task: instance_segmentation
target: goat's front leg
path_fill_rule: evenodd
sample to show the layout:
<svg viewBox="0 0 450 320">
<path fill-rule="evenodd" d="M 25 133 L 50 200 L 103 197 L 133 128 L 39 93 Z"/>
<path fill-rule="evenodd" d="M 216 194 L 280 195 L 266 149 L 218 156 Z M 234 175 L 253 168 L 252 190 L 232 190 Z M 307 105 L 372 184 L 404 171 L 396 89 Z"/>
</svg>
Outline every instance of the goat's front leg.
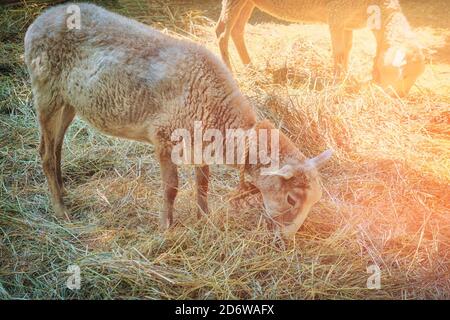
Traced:
<svg viewBox="0 0 450 320">
<path fill-rule="evenodd" d="M 376 40 L 377 45 L 376 49 L 376 53 L 375 57 L 373 61 L 372 80 L 373 82 L 378 83 L 379 83 L 380 79 L 380 75 L 378 67 L 378 61 L 380 57 L 382 44 L 382 39 L 379 31 L 374 31 L 374 35 Z"/>
<path fill-rule="evenodd" d="M 345 61 L 347 56 L 346 51 L 345 31 L 344 28 L 330 24 L 330 31 L 332 43 L 332 47 L 334 62 L 334 75 L 336 79 L 340 79 L 346 70 Z"/>
<path fill-rule="evenodd" d="M 346 74 L 348 72 L 349 60 L 350 52 L 352 48 L 353 40 L 353 31 L 351 30 L 345 30 L 344 33 L 344 44 L 343 63 L 343 70 Z"/>
<path fill-rule="evenodd" d="M 160 215 L 160 228 L 164 230 L 168 229 L 173 223 L 173 214 L 174 202 L 177 194 L 178 188 L 178 173 L 177 166 L 172 162 L 171 157 L 171 152 L 167 150 L 161 150 L 158 152 L 160 167 L 161 165 L 161 175 L 163 187 L 164 197 L 164 206 L 163 210 Z"/>
<path fill-rule="evenodd" d="M 204 166 L 195 168 L 196 178 L 197 195 L 198 215 L 199 219 L 202 214 L 208 214 L 209 210 L 208 211 L 207 195 L 208 191 L 209 175 L 209 166 Z"/>
</svg>

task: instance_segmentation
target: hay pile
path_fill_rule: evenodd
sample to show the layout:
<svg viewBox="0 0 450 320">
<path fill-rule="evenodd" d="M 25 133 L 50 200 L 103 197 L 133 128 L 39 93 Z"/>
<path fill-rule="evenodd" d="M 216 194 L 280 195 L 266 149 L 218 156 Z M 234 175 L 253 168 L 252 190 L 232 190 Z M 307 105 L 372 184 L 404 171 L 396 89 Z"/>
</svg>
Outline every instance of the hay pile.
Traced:
<svg viewBox="0 0 450 320">
<path fill-rule="evenodd" d="M 2 67 L 8 65 L 9 71 L 0 77 L 0 298 L 231 298 L 299 298 L 312 299 L 405 298 L 450 298 L 450 192 L 449 90 L 449 79 L 445 75 L 447 62 L 430 54 L 431 64 L 407 99 L 393 99 L 374 87 L 337 85 L 329 81 L 331 68 L 330 47 L 326 25 L 279 25 L 259 15 L 247 29 L 247 43 L 255 66 L 245 70 L 232 50 L 238 83 L 262 116 L 270 118 L 292 138 L 306 155 L 313 156 L 328 147 L 337 151 L 323 171 L 324 197 L 314 208 L 293 242 L 281 247 L 263 221 L 258 208 L 235 209 L 226 197 L 238 184 L 238 172 L 222 167 L 213 167 L 210 197 L 211 215 L 203 220 L 197 220 L 193 176 L 191 168 L 181 170 L 180 190 L 176 204 L 176 226 L 165 234 L 159 233 L 157 216 L 162 208 L 159 170 L 151 146 L 105 137 L 77 119 L 65 139 L 63 169 L 67 192 L 66 200 L 73 214 L 72 223 L 57 221 L 53 216 L 37 151 L 39 132 L 26 73 L 20 59 L 23 33 L 42 6 L 3 8 L 0 15 L 3 28 Z M 172 34 L 198 41 L 217 52 L 212 24 L 220 10 L 220 1 L 184 2 L 184 6 L 175 1 L 148 2 L 148 15 L 140 15 L 123 0 L 108 6 L 119 12 L 127 9 L 139 18 Z M 351 69 L 356 78 L 365 79 L 370 73 L 374 43 L 367 31 L 357 31 Z M 68 265 L 78 265 L 81 270 L 81 290 L 72 291 L 66 287 Z M 377 265 L 381 271 L 381 289 L 367 289 L 368 266 Z M 434 33 L 444 37 L 446 30 L 432 28 L 434 14 L 427 29 L 420 29 L 421 34 Z M 434 4 L 422 3 L 415 10 L 422 13 Z M 442 52 L 439 41 L 433 44 L 437 52 Z"/>
</svg>

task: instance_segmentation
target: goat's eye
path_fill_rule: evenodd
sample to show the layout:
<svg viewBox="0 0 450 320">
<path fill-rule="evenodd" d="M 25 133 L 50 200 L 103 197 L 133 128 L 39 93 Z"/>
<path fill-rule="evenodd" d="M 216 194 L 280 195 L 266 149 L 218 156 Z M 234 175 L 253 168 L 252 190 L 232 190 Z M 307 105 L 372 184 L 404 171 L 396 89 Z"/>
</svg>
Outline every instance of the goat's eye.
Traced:
<svg viewBox="0 0 450 320">
<path fill-rule="evenodd" d="M 287 201 L 290 205 L 294 206 L 296 205 L 296 201 L 292 196 L 288 194 L 287 197 Z"/>
</svg>

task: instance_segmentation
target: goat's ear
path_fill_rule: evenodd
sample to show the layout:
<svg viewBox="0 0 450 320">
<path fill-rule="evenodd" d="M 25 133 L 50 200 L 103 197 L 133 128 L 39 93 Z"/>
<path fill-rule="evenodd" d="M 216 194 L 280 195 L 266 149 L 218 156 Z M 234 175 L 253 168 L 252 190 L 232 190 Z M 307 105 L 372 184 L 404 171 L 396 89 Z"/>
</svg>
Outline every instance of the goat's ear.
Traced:
<svg viewBox="0 0 450 320">
<path fill-rule="evenodd" d="M 288 164 L 287 164 L 282 167 L 278 169 L 271 171 L 262 171 L 262 175 L 273 176 L 278 176 L 282 177 L 287 180 L 288 179 L 292 178 L 295 172 L 295 168 L 292 166 Z"/>
<path fill-rule="evenodd" d="M 329 160 L 333 153 L 333 150 L 329 149 L 323 152 L 319 155 L 306 161 L 306 166 L 309 167 L 313 167 L 317 169 L 318 169 L 321 167 Z"/>
</svg>

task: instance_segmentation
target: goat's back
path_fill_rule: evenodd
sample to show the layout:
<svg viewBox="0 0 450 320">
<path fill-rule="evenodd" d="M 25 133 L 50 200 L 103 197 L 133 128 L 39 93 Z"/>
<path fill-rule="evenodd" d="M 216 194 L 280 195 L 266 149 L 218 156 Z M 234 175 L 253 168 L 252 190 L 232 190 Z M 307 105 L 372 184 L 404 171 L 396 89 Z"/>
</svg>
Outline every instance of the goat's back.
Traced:
<svg viewBox="0 0 450 320">
<path fill-rule="evenodd" d="M 25 59 L 30 72 L 35 97 L 43 97 L 44 105 L 51 105 L 56 96 L 65 103 L 73 107 L 79 115 L 98 129 L 108 134 L 140 140 L 147 140 L 143 131 L 148 130 L 148 124 L 159 120 L 158 125 L 182 125 L 179 120 L 200 119 L 208 114 L 216 121 L 227 123 L 227 118 L 219 120 L 219 113 L 214 110 L 222 107 L 223 103 L 231 99 L 242 100 L 237 86 L 230 73 L 220 60 L 203 47 L 191 42 L 173 38 L 136 21 L 118 15 L 91 4 L 79 4 L 80 12 L 80 29 L 69 29 L 66 21 L 72 13 L 68 12 L 69 5 L 62 5 L 51 8 L 38 17 L 28 30 L 25 39 Z M 243 107 L 241 103 L 236 103 L 227 113 L 234 114 L 253 114 L 247 106 Z M 35 62 L 37 57 L 45 57 L 44 69 L 39 70 Z M 223 108 L 220 113 L 223 118 Z"/>
</svg>

